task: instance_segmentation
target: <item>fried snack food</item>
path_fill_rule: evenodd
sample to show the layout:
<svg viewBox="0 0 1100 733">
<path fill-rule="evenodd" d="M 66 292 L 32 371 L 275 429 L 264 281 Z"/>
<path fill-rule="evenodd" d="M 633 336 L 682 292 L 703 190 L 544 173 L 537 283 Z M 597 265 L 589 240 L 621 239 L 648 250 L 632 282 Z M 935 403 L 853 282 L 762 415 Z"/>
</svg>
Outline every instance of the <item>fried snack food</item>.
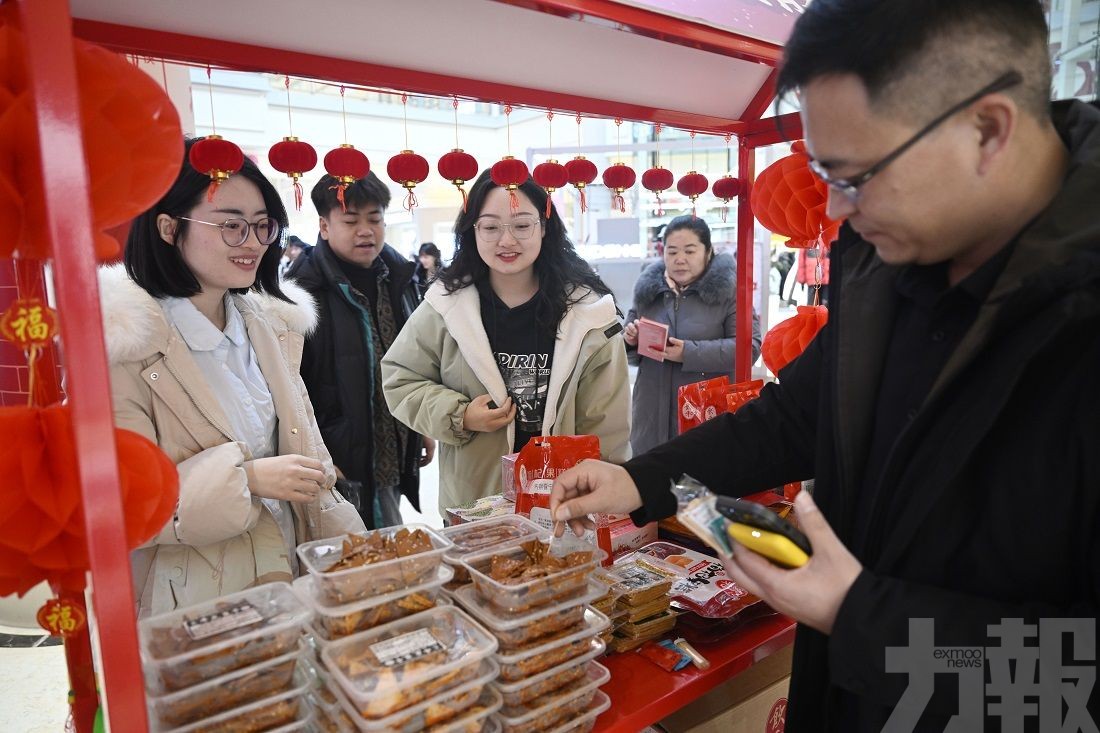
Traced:
<svg viewBox="0 0 1100 733">
<path fill-rule="evenodd" d="M 454 543 L 454 548 L 446 554 L 447 562 L 454 567 L 455 575 L 448 588 L 456 588 L 471 582 L 468 570 L 459 562 L 463 556 L 477 553 L 491 547 L 510 543 L 542 534 L 544 530 L 526 518 L 516 515 L 508 515 L 445 528 L 440 532 Z"/>
<path fill-rule="evenodd" d="M 596 687 L 580 692 L 590 685 L 587 679 L 582 679 L 539 699 L 521 706 L 506 706 L 501 709 L 500 716 L 504 733 L 540 733 L 554 729 L 570 719 L 580 716 L 588 707 L 596 691 Z"/>
<path fill-rule="evenodd" d="M 269 705 L 264 705 L 237 716 L 212 722 L 207 725 L 201 725 L 188 730 L 188 733 L 257 733 L 289 724 L 297 718 L 300 703 L 298 699 L 281 699 Z"/>
<path fill-rule="evenodd" d="M 513 613 L 504 611 L 487 602 L 471 587 L 459 589 L 454 598 L 488 628 L 499 641 L 502 651 L 509 652 L 537 640 L 553 636 L 561 631 L 579 625 L 584 617 L 586 604 L 590 598 L 600 593 L 602 587 L 594 583 L 595 592 L 587 589 L 582 593 L 570 593 L 568 598 L 556 604 L 534 609 L 529 612 Z"/>
<path fill-rule="evenodd" d="M 511 692 L 498 689 L 501 693 L 506 706 L 513 707 L 521 706 L 538 700 L 551 693 L 584 677 L 586 672 L 586 667 L 583 662 L 565 668 L 540 680 L 535 683 Z"/>
<path fill-rule="evenodd" d="M 590 572 L 603 554 L 595 548 L 578 550 L 559 556 L 551 553 L 549 543 L 536 539 L 495 551 L 491 550 L 468 558 L 464 562 L 479 593 L 493 605 L 510 612 L 520 612 L 553 602 L 585 586 Z"/>
<path fill-rule="evenodd" d="M 349 534 L 340 539 L 316 541 L 299 545 L 298 554 L 314 579 L 318 598 L 329 604 L 345 604 L 420 585 L 431 580 L 441 564 L 443 555 L 450 542 L 428 529 L 396 527 L 370 531 L 364 534 Z"/>
<path fill-rule="evenodd" d="M 499 660 L 501 668 L 500 679 L 506 682 L 516 682 L 537 674 L 563 663 L 583 654 L 590 648 L 592 638 L 586 637 L 563 645 L 553 646 L 546 650 L 533 655 L 527 656 L 514 662 L 508 663 Z M 545 645 L 545 640 L 539 640 L 527 646 L 536 647 Z M 516 652 L 524 651 L 521 646 Z"/>
<path fill-rule="evenodd" d="M 417 529 L 411 532 L 406 528 L 401 528 L 395 534 L 375 533 L 367 535 L 349 534 L 343 539 L 343 549 L 340 559 L 323 571 L 329 573 L 374 564 L 433 550 L 433 546 L 430 537 L 422 530 Z"/>
<path fill-rule="evenodd" d="M 330 639 L 336 639 L 401 618 L 430 609 L 437 605 L 433 593 L 431 597 L 422 593 L 414 593 L 395 600 L 369 608 L 351 611 L 341 616 L 317 614 L 316 618 Z"/>
<path fill-rule="evenodd" d="M 181 727 L 287 689 L 291 685 L 297 656 L 291 656 L 287 661 L 237 675 L 231 675 L 228 679 L 212 681 L 212 684 L 200 685 L 191 690 L 185 690 L 165 698 L 152 698 L 152 704 L 156 715 L 163 727 L 168 728 Z"/>
</svg>

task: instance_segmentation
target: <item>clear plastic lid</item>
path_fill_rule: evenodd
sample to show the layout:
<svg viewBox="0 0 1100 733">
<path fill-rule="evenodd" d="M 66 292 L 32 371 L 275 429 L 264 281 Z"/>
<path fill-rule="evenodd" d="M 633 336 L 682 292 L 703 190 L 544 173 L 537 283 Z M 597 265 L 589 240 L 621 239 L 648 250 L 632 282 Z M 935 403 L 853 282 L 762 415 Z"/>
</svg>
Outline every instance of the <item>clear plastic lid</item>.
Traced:
<svg viewBox="0 0 1100 733">
<path fill-rule="evenodd" d="M 608 629 L 610 625 L 608 618 L 589 606 L 585 610 L 582 623 L 579 627 L 571 629 L 568 633 L 549 639 L 539 639 L 531 644 L 512 651 L 499 651 L 494 657 L 503 665 L 519 664 L 530 658 L 549 652 L 559 647 L 568 645 L 583 639 L 592 637 Z"/>
<path fill-rule="evenodd" d="M 497 640 L 465 613 L 455 607 L 442 607 L 429 610 L 328 644 L 320 651 L 323 663 L 357 709 L 371 711 L 368 717 L 377 718 L 417 703 L 440 691 L 426 692 L 432 688 L 425 685 L 434 679 L 465 668 L 475 673 L 479 662 L 497 650 Z M 463 679 L 456 677 L 455 684 L 472 678 L 472 674 Z"/>
<path fill-rule="evenodd" d="M 445 554 L 448 561 L 456 561 L 465 555 L 477 553 L 496 546 L 513 544 L 537 537 L 547 540 L 549 536 L 544 528 L 525 517 L 513 514 L 454 525 L 440 530 L 441 534 L 451 540 L 455 546 Z"/>
<path fill-rule="evenodd" d="M 579 701 L 584 700 L 584 705 L 588 704 L 587 698 L 601 686 L 611 679 L 610 671 L 598 662 L 590 661 L 584 678 L 575 683 L 543 697 L 534 703 L 517 707 L 503 707 L 497 714 L 506 730 L 513 729 L 527 730 L 541 719 L 560 715 L 574 704 L 580 707 Z"/>
<path fill-rule="evenodd" d="M 305 699 L 314 681 L 310 666 L 300 662 L 294 673 L 294 686 L 284 692 L 240 706 L 182 727 L 170 729 L 171 733 L 216 733 L 229 730 L 265 730 L 286 732 L 304 730 L 312 718 L 312 711 Z"/>
<path fill-rule="evenodd" d="M 144 619 L 139 623 L 141 654 L 146 667 L 159 675 L 165 689 L 173 690 L 204 681 L 251 664 L 285 654 L 297 644 L 297 633 L 310 617 L 310 611 L 292 591 L 289 584 L 280 582 L 262 585 L 185 608 Z"/>
<path fill-rule="evenodd" d="M 497 679 L 494 683 L 497 688 L 504 693 L 517 693 L 523 690 L 537 685 L 569 668 L 581 665 L 603 654 L 606 650 L 606 645 L 601 639 L 595 637 L 588 640 L 588 650 L 582 654 L 532 676 L 512 682 Z"/>
<path fill-rule="evenodd" d="M 607 587 L 598 581 L 590 580 L 585 588 L 576 590 L 566 597 L 550 605 L 540 606 L 528 611 L 515 613 L 504 611 L 488 602 L 471 586 L 466 586 L 455 591 L 453 595 L 457 602 L 493 631 L 508 631 L 533 624 L 566 610 L 587 604 L 606 593 Z"/>
<path fill-rule="evenodd" d="M 315 579 L 317 593 L 333 604 L 346 603 L 419 585 L 430 581 L 442 560 L 442 555 L 452 548 L 452 542 L 426 525 L 410 524 L 304 543 L 298 546 L 297 552 L 302 564 Z M 364 559 L 387 558 L 334 570 L 343 561 L 356 557 Z M 370 553 L 369 548 L 385 548 Z M 395 555 L 403 551 L 411 554 Z M 424 538 L 424 542 L 417 542 L 418 538 Z M 353 540 L 360 545 L 353 546 Z"/>
<path fill-rule="evenodd" d="M 519 612 L 552 602 L 578 588 L 583 588 L 590 574 L 608 556 L 605 551 L 589 543 L 566 537 L 556 539 L 549 545 L 537 539 L 491 548 L 485 551 L 464 556 L 461 563 L 469 573 L 474 585 L 486 600 L 506 611 Z M 565 563 L 560 567 L 552 567 L 554 559 Z M 504 578 L 506 572 L 513 573 Z"/>
<path fill-rule="evenodd" d="M 278 657 L 249 666 L 175 692 L 166 690 L 155 675 L 147 675 L 147 706 L 151 714 L 151 723 L 154 730 L 181 726 L 268 695 L 275 692 L 280 692 L 291 686 L 297 660 L 302 657 L 308 647 L 304 637 L 293 650 Z"/>
<path fill-rule="evenodd" d="M 599 715 L 600 715 L 611 707 L 611 700 L 603 691 L 596 690 L 583 714 L 547 732 L 548 733 L 579 733 L 592 730 Z"/>
</svg>

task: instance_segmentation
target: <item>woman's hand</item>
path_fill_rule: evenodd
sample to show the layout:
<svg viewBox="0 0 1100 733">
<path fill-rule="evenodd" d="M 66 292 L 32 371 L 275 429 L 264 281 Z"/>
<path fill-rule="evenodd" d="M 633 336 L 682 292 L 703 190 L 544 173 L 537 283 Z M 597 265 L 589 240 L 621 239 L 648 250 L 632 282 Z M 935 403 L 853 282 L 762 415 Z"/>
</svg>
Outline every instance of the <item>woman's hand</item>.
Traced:
<svg viewBox="0 0 1100 733">
<path fill-rule="evenodd" d="M 512 401 L 510 396 L 505 399 L 504 404 L 495 409 L 490 407 L 491 399 L 488 394 L 475 397 L 468 405 L 463 418 L 463 428 L 470 432 L 494 432 L 506 426 L 515 419 L 516 408 Z"/>
<path fill-rule="evenodd" d="M 427 467 L 432 461 L 434 457 L 436 449 L 436 441 L 428 436 L 422 436 L 422 452 L 419 461 L 419 467 Z"/>
<path fill-rule="evenodd" d="M 634 320 L 626 324 L 624 330 L 624 339 L 627 345 L 633 347 L 638 345 L 638 320 Z"/>
<path fill-rule="evenodd" d="M 664 354 L 666 361 L 682 363 L 683 361 L 684 341 L 680 339 L 669 337 Z"/>
<path fill-rule="evenodd" d="M 265 498 L 304 503 L 315 501 L 325 479 L 322 464 L 319 460 L 296 454 L 278 456 L 258 459 L 246 462 L 244 467 L 248 477 L 248 488 L 253 495 Z"/>
</svg>

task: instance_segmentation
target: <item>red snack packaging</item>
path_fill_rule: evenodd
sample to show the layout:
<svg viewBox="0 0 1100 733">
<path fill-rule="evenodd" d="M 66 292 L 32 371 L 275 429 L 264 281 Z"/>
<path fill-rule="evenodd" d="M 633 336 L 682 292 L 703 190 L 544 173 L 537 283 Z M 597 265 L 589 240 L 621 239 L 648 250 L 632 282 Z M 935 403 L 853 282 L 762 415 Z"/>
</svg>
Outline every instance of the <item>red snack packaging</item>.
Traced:
<svg viewBox="0 0 1100 733">
<path fill-rule="evenodd" d="M 731 385 L 725 395 L 728 412 L 735 412 L 740 408 L 760 395 L 764 382 L 763 380 L 752 380 Z"/>
<path fill-rule="evenodd" d="M 759 598 L 750 594 L 727 576 L 721 563 L 714 557 L 693 551 L 673 543 L 658 541 L 641 548 L 636 554 L 658 568 L 672 573 L 678 577 L 670 591 L 673 606 L 679 609 L 691 611 L 702 617 L 712 619 L 727 619 L 736 616 L 748 608 L 761 602 Z"/>
<path fill-rule="evenodd" d="M 681 434 L 694 427 L 701 424 L 714 415 L 707 416 L 707 403 L 706 392 L 715 388 L 729 386 L 728 377 L 724 376 L 713 379 L 681 386 L 678 390 L 677 404 L 678 408 L 678 429 Z M 726 409 L 723 402 L 723 412 Z"/>
</svg>

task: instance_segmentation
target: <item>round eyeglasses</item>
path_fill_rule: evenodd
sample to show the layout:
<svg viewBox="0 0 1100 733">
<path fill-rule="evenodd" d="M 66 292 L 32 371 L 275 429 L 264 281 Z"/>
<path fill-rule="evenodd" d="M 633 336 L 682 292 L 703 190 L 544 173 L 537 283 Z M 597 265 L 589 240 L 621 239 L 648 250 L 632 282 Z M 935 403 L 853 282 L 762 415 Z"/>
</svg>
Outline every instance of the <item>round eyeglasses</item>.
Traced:
<svg viewBox="0 0 1100 733">
<path fill-rule="evenodd" d="M 230 218 L 221 223 L 210 222 L 181 216 L 175 218 L 195 223 L 218 227 L 221 231 L 221 236 L 225 244 L 231 247 L 237 247 L 243 245 L 247 240 L 251 231 L 255 232 L 258 242 L 262 245 L 267 246 L 277 242 L 281 233 L 281 225 L 277 220 L 271 217 L 264 217 L 254 222 L 249 222 L 242 218 Z"/>
<path fill-rule="evenodd" d="M 493 218 L 478 222 L 473 226 L 481 239 L 487 243 L 497 243 L 503 235 L 504 230 L 508 229 L 516 240 L 525 240 L 531 237 L 541 220 L 536 218 L 514 220 L 511 224 L 503 224 Z"/>
</svg>

